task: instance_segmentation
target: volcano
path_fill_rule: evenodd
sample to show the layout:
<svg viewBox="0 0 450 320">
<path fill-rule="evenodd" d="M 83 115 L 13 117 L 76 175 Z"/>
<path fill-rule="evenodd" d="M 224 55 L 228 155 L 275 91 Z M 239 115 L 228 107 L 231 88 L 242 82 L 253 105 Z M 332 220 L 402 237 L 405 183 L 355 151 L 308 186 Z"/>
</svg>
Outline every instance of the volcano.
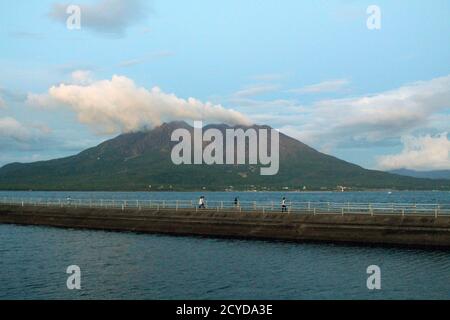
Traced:
<svg viewBox="0 0 450 320">
<path fill-rule="evenodd" d="M 271 176 L 260 175 L 259 165 L 175 165 L 171 160 L 171 151 L 176 142 L 171 141 L 172 132 L 180 127 L 193 132 L 193 128 L 185 122 L 169 122 L 150 130 L 122 134 L 76 155 L 58 159 L 28 163 L 12 163 L 0 168 L 0 190 L 68 190 L 91 191 L 157 191 L 170 190 L 187 191 L 208 190 L 213 191 L 238 190 L 335 190 L 341 185 L 350 190 L 385 189 L 433 190 L 442 189 L 450 190 L 450 180 L 425 179 L 410 177 L 379 171 L 365 169 L 359 166 L 320 152 L 295 139 L 280 133 L 279 138 L 279 162 L 280 166 L 278 174 Z M 222 124 L 205 125 L 204 130 L 215 128 L 224 133 L 226 129 L 271 128 L 267 126 L 230 126 Z"/>
</svg>

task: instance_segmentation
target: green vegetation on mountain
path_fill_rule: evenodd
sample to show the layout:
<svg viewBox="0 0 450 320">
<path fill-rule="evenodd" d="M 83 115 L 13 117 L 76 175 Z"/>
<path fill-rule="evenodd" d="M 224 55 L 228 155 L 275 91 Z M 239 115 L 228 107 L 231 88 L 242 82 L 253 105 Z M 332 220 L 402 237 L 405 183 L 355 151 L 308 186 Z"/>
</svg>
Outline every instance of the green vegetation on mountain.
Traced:
<svg viewBox="0 0 450 320">
<path fill-rule="evenodd" d="M 367 170 L 358 166 L 321 153 L 298 141 L 280 133 L 280 169 L 278 175 L 261 177 L 259 167 L 255 165 L 173 165 L 170 156 L 174 143 L 169 140 L 174 129 L 181 127 L 192 130 L 185 122 L 171 122 L 149 131 L 122 134 L 95 147 L 86 150 L 76 155 L 60 159 L 23 164 L 15 163 L 0 168 L 0 189 L 7 190 L 105 190 L 137 191 L 178 190 L 223 190 L 227 189 L 242 190 L 300 190 L 305 186 L 307 190 L 334 190 L 339 186 L 344 186 L 350 189 L 400 189 L 423 190 L 450 189 L 450 180 L 419 179 L 379 171 Z M 221 125 L 210 125 L 223 132 L 229 126 Z"/>
</svg>

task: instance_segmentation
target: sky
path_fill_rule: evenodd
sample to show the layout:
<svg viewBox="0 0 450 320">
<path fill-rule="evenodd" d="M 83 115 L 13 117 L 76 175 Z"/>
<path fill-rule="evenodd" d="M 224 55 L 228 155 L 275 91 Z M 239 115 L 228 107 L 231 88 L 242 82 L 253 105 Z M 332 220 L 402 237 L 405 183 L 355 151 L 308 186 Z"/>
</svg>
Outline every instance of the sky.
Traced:
<svg viewBox="0 0 450 320">
<path fill-rule="evenodd" d="M 446 0 L 399 0 L 395 1 L 333 0 L 300 1 L 296 0 L 230 0 L 221 2 L 204 0 L 181 1 L 169 0 L 76 0 L 70 3 L 56 0 L 0 0 L 0 166 L 12 162 L 28 162 L 72 155 L 122 133 L 150 128 L 171 120 L 202 120 L 207 123 L 250 124 L 267 124 L 321 151 L 367 168 L 385 170 L 404 168 L 419 170 L 450 169 L 450 2 Z M 80 28 L 67 27 L 73 11 L 66 12 L 70 4 L 80 7 Z M 379 28 L 368 28 L 374 20 Z"/>
</svg>

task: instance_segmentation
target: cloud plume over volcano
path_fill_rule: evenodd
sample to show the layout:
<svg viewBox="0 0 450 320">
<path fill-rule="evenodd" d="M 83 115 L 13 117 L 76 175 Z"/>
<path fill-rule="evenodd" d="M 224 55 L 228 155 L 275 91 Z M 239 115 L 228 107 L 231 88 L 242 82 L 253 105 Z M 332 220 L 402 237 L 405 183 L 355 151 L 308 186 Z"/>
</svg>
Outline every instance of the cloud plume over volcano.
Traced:
<svg viewBox="0 0 450 320">
<path fill-rule="evenodd" d="M 169 94 L 156 87 L 149 90 L 145 88 L 137 86 L 134 81 L 126 77 L 114 75 L 111 80 L 96 81 L 86 85 L 74 84 L 60 84 L 52 87 L 45 94 L 28 94 L 28 104 L 44 107 L 54 108 L 65 107 L 74 111 L 77 115 L 80 122 L 90 126 L 96 132 L 102 134 L 111 134 L 135 131 L 156 126 L 164 122 L 176 120 L 202 120 L 206 122 L 218 122 L 230 124 L 250 124 L 249 119 L 239 112 L 206 102 L 202 102 L 194 98 L 182 99 L 173 94 Z"/>
</svg>

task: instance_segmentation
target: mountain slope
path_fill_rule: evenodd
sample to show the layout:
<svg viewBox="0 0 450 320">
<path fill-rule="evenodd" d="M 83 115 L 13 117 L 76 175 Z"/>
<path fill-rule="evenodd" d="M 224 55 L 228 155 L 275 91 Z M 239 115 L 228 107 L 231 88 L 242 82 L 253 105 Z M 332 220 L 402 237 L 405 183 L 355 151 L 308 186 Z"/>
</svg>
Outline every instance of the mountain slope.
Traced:
<svg viewBox="0 0 450 320">
<path fill-rule="evenodd" d="M 450 179 L 450 170 L 442 170 L 424 171 L 420 171 L 405 169 L 395 169 L 397 170 L 388 171 L 391 173 L 406 176 L 418 178 L 440 179 Z"/>
<path fill-rule="evenodd" d="M 192 127 L 183 122 L 171 122 L 149 131 L 123 134 L 71 157 L 25 164 L 15 163 L 7 165 L 0 169 L 0 189 L 41 190 L 128 190 L 132 191 L 145 190 L 199 190 L 204 188 L 208 190 L 223 190 L 232 186 L 238 190 L 256 189 L 279 190 L 285 187 L 296 190 L 305 186 L 310 190 L 334 189 L 339 185 L 359 189 L 395 188 L 400 189 L 450 189 L 450 181 L 412 178 L 378 171 L 367 170 L 355 165 L 321 153 L 298 141 L 280 133 L 280 170 L 276 176 L 261 176 L 257 165 L 252 165 L 174 165 L 170 158 L 172 148 L 176 143 L 169 141 L 173 130 L 182 127 L 192 131 Z M 229 126 L 223 125 L 210 125 L 203 130 L 213 127 L 223 131 Z M 256 130 L 262 126 L 254 126 Z"/>
</svg>

